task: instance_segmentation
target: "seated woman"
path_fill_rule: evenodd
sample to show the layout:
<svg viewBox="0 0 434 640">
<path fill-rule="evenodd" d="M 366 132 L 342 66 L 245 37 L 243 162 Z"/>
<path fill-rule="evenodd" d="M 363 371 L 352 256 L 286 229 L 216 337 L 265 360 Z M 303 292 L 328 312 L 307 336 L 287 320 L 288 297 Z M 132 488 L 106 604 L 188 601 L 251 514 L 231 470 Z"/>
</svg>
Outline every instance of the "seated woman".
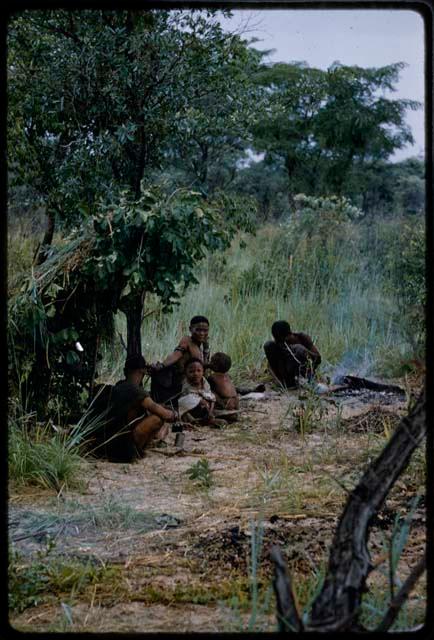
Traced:
<svg viewBox="0 0 434 640">
<path fill-rule="evenodd" d="M 211 391 L 210 386 L 204 375 L 204 367 L 202 361 L 198 358 L 191 358 L 186 362 L 185 369 L 185 380 L 182 389 L 181 396 L 178 401 L 178 407 L 179 413 L 183 420 L 201 425 L 222 426 L 224 422 L 215 418 L 214 413 L 214 408 L 216 397 Z"/>
</svg>

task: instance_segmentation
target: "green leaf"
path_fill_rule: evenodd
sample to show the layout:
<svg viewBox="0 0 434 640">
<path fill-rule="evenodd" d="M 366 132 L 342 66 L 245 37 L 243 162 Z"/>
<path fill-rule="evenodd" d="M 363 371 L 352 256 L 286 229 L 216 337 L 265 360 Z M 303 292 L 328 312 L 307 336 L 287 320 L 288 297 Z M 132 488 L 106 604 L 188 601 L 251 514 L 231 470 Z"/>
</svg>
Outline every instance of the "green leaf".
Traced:
<svg viewBox="0 0 434 640">
<path fill-rule="evenodd" d="M 127 283 L 127 285 L 123 288 L 121 292 L 120 297 L 121 298 L 128 296 L 131 292 L 132 291 L 131 287 L 129 283 Z"/>
<path fill-rule="evenodd" d="M 66 353 L 66 361 L 68 365 L 75 365 L 79 363 L 80 361 L 78 354 L 71 350 Z"/>
</svg>

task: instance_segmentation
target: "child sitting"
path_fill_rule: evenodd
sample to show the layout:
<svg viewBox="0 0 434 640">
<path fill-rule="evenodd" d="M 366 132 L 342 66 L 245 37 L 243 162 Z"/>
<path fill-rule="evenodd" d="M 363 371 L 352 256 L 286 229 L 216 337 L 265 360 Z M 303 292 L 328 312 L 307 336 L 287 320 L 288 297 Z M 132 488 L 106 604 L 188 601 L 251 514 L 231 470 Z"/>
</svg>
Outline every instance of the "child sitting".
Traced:
<svg viewBox="0 0 434 640">
<path fill-rule="evenodd" d="M 239 397 L 236 389 L 228 373 L 232 363 L 230 356 L 224 353 L 218 352 L 212 356 L 209 366 L 213 373 L 208 378 L 210 386 L 216 397 L 216 402 L 215 407 L 219 410 L 239 410 Z M 236 420 L 236 414 L 232 416 L 224 416 L 228 420 Z"/>
<path fill-rule="evenodd" d="M 214 417 L 213 412 L 216 396 L 211 392 L 210 385 L 204 377 L 204 367 L 202 361 L 198 358 L 190 358 L 185 365 L 185 380 L 182 389 L 181 396 L 178 402 L 179 413 L 183 418 L 199 424 L 212 424 Z"/>
</svg>

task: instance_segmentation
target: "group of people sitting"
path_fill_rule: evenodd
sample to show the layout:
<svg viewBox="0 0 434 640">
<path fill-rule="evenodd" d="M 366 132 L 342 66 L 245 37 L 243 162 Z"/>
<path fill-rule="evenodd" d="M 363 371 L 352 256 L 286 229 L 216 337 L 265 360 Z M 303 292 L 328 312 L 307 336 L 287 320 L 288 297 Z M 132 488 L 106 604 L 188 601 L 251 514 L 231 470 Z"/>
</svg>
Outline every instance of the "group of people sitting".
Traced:
<svg viewBox="0 0 434 640">
<path fill-rule="evenodd" d="M 98 426 L 94 431 L 91 446 L 92 452 L 115 462 L 128 462 L 143 455 L 146 446 L 153 440 L 165 444 L 170 423 L 196 424 L 220 427 L 227 422 L 236 420 L 239 407 L 239 396 L 254 391 L 265 391 L 265 386 L 261 384 L 252 389 L 236 388 L 228 372 L 232 365 L 230 356 L 221 352 L 214 353 L 211 358 L 208 342 L 209 322 L 205 316 L 194 316 L 190 323 L 190 335 L 183 337 L 172 353 L 162 362 L 147 364 L 142 354 L 127 358 L 124 369 L 124 379 L 113 385 L 97 385 L 88 412 L 88 418 L 95 418 Z M 264 348 L 272 378 L 282 387 L 293 388 L 297 386 L 301 378 L 311 378 L 321 361 L 319 352 L 308 335 L 292 332 L 289 323 L 285 321 L 277 321 L 271 326 L 273 340 L 265 343 Z M 143 388 L 143 381 L 147 374 L 151 379 L 150 394 Z"/>
</svg>

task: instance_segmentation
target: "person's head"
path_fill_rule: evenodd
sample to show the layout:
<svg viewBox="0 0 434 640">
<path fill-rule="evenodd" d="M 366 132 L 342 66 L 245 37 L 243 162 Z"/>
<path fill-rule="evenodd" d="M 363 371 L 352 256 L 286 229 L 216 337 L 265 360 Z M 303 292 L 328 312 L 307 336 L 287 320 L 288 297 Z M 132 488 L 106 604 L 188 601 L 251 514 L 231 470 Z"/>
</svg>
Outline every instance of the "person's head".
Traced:
<svg viewBox="0 0 434 640">
<path fill-rule="evenodd" d="M 140 385 L 146 372 L 146 361 L 142 355 L 135 355 L 127 357 L 125 362 L 124 371 L 125 378 L 135 377 Z"/>
<path fill-rule="evenodd" d="M 226 373 L 231 367 L 232 362 L 230 356 L 226 354 L 221 352 L 216 352 L 212 357 L 209 364 L 210 369 L 215 372 L 220 373 Z"/>
<path fill-rule="evenodd" d="M 204 316 L 197 315 L 193 317 L 190 322 L 190 330 L 192 338 L 199 344 L 207 342 L 209 329 L 209 323 L 208 319 Z"/>
<path fill-rule="evenodd" d="M 198 385 L 202 381 L 204 374 L 204 367 L 202 361 L 198 358 L 191 358 L 186 362 L 184 370 L 186 378 L 189 383 L 193 385 Z"/>
<path fill-rule="evenodd" d="M 273 323 L 271 330 L 273 336 L 276 342 L 284 342 L 287 337 L 291 334 L 291 327 L 287 321 L 280 320 Z"/>
</svg>

